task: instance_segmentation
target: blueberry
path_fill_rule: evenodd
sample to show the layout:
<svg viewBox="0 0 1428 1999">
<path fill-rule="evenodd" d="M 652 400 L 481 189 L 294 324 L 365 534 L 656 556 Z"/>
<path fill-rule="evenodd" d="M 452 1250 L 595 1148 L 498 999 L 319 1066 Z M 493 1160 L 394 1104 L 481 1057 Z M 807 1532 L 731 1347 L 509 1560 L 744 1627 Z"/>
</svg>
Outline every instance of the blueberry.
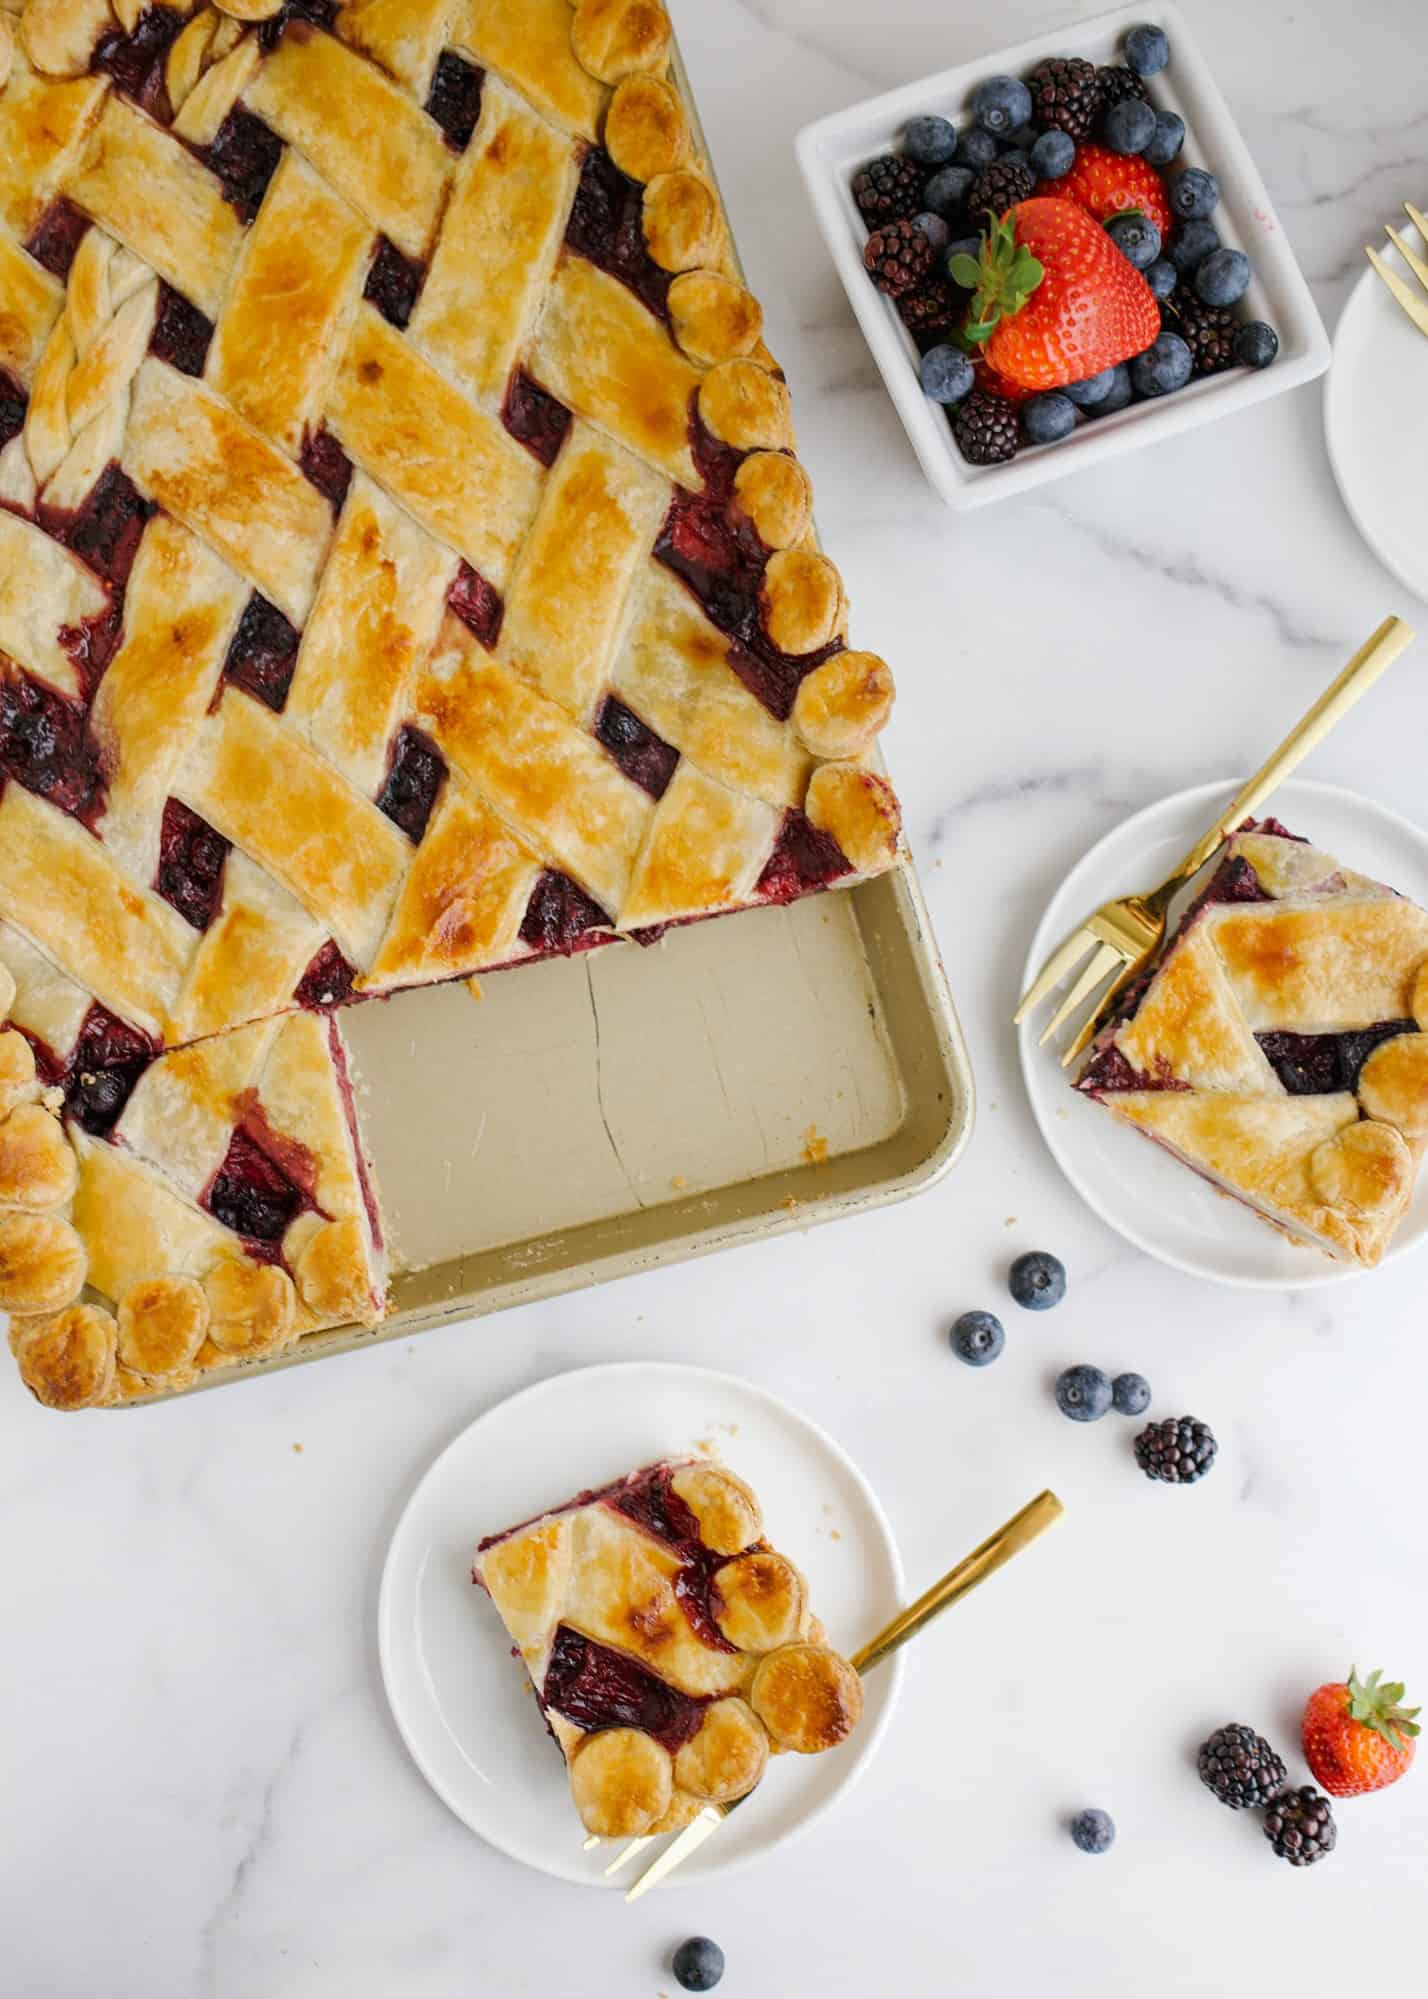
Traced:
<svg viewBox="0 0 1428 1999">
<path fill-rule="evenodd" d="M 1010 1267 L 1008 1275 L 1009 1289 L 1015 1302 L 1029 1310 L 1046 1310 L 1058 1304 L 1066 1294 L 1067 1277 L 1064 1265 L 1050 1253 L 1035 1251 L 1018 1256 Z"/>
<path fill-rule="evenodd" d="M 1108 1851 L 1115 1841 L 1116 1828 L 1109 1814 L 1097 1808 L 1088 1808 L 1076 1814 L 1070 1824 L 1071 1838 L 1080 1851 L 1098 1856 Z"/>
<path fill-rule="evenodd" d="M 950 241 L 950 228 L 947 221 L 939 214 L 929 211 L 917 214 L 913 218 L 915 226 L 921 230 L 931 244 L 935 254 L 945 251 Z"/>
<path fill-rule="evenodd" d="M 1154 222 L 1142 213 L 1114 215 L 1106 224 L 1106 233 L 1135 269 L 1144 271 L 1159 257 L 1161 246 L 1160 233 Z"/>
<path fill-rule="evenodd" d="M 1059 179 L 1069 172 L 1074 163 L 1076 151 L 1074 142 L 1068 134 L 1058 129 L 1051 129 L 1041 134 L 1030 149 L 1030 163 L 1041 179 Z"/>
<path fill-rule="evenodd" d="M 1264 368 L 1271 364 L 1279 352 L 1279 339 L 1274 329 L 1264 321 L 1252 321 L 1241 326 L 1235 335 L 1234 354 L 1240 362 L 1253 368 Z"/>
<path fill-rule="evenodd" d="M 905 129 L 903 143 L 904 153 L 920 165 L 939 166 L 951 160 L 956 150 L 958 139 L 956 127 L 943 116 L 925 115 L 912 119 Z"/>
<path fill-rule="evenodd" d="M 676 1981 L 683 1990 L 701 1993 L 711 1991 L 721 1982 L 725 1967 L 724 1953 L 720 1947 L 707 1937 L 695 1936 L 682 1943 L 674 1953 L 671 1967 Z"/>
<path fill-rule="evenodd" d="M 1031 94 L 1027 86 L 1015 77 L 1000 75 L 983 80 L 972 93 L 971 108 L 976 125 L 982 132 L 998 137 L 1005 136 L 1031 120 L 1033 106 Z"/>
<path fill-rule="evenodd" d="M 1081 382 L 1068 384 L 1059 393 L 1080 408 L 1097 408 L 1111 391 L 1114 378 L 1114 370 L 1109 368 Z"/>
<path fill-rule="evenodd" d="M 957 165 L 942 168 L 927 181 L 923 197 L 927 208 L 949 219 L 960 216 L 964 208 L 966 197 L 975 176 L 972 167 Z"/>
<path fill-rule="evenodd" d="M 978 170 L 990 164 L 997 156 L 998 149 L 996 139 L 987 131 L 972 129 L 961 134 L 955 156 L 957 164 Z"/>
<path fill-rule="evenodd" d="M 1159 168 L 1169 165 L 1179 154 L 1184 144 L 1186 129 L 1184 120 L 1174 112 L 1160 111 L 1156 113 L 1155 129 L 1150 142 L 1144 150 L 1143 156 L 1148 163 Z"/>
<path fill-rule="evenodd" d="M 1161 257 L 1152 262 L 1145 270 L 1143 274 L 1150 289 L 1158 301 L 1164 301 L 1176 287 L 1179 275 L 1173 263 L 1166 257 Z M 921 223 L 924 218 L 917 218 Z"/>
<path fill-rule="evenodd" d="M 1236 249 L 1220 248 L 1210 253 L 1196 268 L 1193 281 L 1196 293 L 1205 304 L 1216 307 L 1227 307 L 1237 303 L 1247 290 L 1251 279 L 1251 264 L 1245 253 Z"/>
<path fill-rule="evenodd" d="M 1123 1415 L 1138 1416 L 1148 1409 L 1151 1399 L 1151 1390 L 1148 1381 L 1138 1373 L 1126 1372 L 1115 1377 L 1112 1383 L 1112 1395 L 1114 1408 Z"/>
<path fill-rule="evenodd" d="M 1030 154 L 1039 135 L 1039 129 L 1034 123 L 1024 123 L 1006 136 L 1003 149 Z"/>
<path fill-rule="evenodd" d="M 1120 100 L 1111 107 L 1104 120 L 1104 135 L 1108 146 L 1118 154 L 1130 156 L 1142 154 L 1155 136 L 1156 116 L 1152 107 L 1142 99 L 1129 97 Z"/>
<path fill-rule="evenodd" d="M 1212 223 L 1204 219 L 1193 219 L 1172 231 L 1165 254 L 1181 276 L 1189 276 L 1207 256 L 1220 247 L 1219 233 Z"/>
<path fill-rule="evenodd" d="M 1158 26 L 1147 24 L 1133 27 L 1124 38 L 1124 52 L 1128 65 L 1138 76 L 1147 77 L 1157 74 L 1166 67 L 1170 59 L 1170 45 L 1165 32 Z"/>
<path fill-rule="evenodd" d="M 1111 370 L 1112 384 L 1107 394 L 1094 406 L 1093 414 L 1098 417 L 1111 415 L 1128 406 L 1133 398 L 1133 391 L 1127 364 L 1121 363 Z"/>
<path fill-rule="evenodd" d="M 919 366 L 920 381 L 924 393 L 935 402 L 951 405 L 962 401 L 976 384 L 973 363 L 963 351 L 950 345 L 937 345 L 922 356 Z"/>
<path fill-rule="evenodd" d="M 1219 202 L 1220 190 L 1215 175 L 1203 169 L 1190 167 L 1183 170 L 1169 187 L 1169 200 L 1172 211 L 1180 220 L 1201 219 L 1210 215 Z"/>
<path fill-rule="evenodd" d="M 1172 393 L 1183 387 L 1190 378 L 1192 367 L 1192 356 L 1189 346 L 1179 335 L 1163 331 L 1144 353 L 1133 358 L 1129 364 L 1131 383 L 1136 394 L 1147 399 Z"/>
<path fill-rule="evenodd" d="M 996 1315 L 980 1310 L 972 1310 L 962 1314 L 952 1326 L 951 1343 L 958 1357 L 970 1366 L 978 1367 L 988 1365 L 1000 1356 L 1005 1342 L 1004 1328 Z"/>
<path fill-rule="evenodd" d="M 1099 1420 L 1112 1405 L 1112 1384 L 1102 1370 L 1084 1363 L 1065 1370 L 1058 1376 L 1055 1387 L 1057 1404 L 1062 1413 L 1073 1420 L 1084 1422 Z"/>
<path fill-rule="evenodd" d="M 1050 393 L 1030 398 L 1022 407 L 1021 415 L 1024 435 L 1030 444 L 1051 444 L 1067 436 L 1076 426 L 1076 408 L 1064 394 Z"/>
</svg>

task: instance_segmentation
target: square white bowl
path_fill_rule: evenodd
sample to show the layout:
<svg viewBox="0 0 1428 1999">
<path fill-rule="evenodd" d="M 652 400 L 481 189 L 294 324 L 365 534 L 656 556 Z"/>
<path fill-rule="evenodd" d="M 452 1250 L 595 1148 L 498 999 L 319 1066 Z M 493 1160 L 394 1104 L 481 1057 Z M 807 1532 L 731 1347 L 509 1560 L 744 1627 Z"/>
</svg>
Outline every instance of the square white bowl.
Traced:
<svg viewBox="0 0 1428 1999">
<path fill-rule="evenodd" d="M 1332 354 L 1327 334 L 1248 149 L 1178 7 L 1143 0 L 1021 43 L 849 107 L 803 128 L 796 141 L 797 156 L 821 227 L 848 297 L 924 471 L 943 501 L 959 509 L 986 504 L 1262 401 L 1323 374 Z M 890 300 L 872 285 L 861 258 L 868 230 L 852 198 L 851 178 L 874 155 L 900 149 L 903 128 L 913 116 L 944 114 L 963 129 L 970 92 L 983 78 L 1002 73 L 1022 75 L 1047 55 L 1076 55 L 1100 64 L 1118 61 L 1122 32 L 1139 21 L 1162 25 L 1171 39 L 1171 62 L 1149 85 L 1156 108 L 1176 110 L 1186 122 L 1187 138 L 1177 164 L 1201 165 L 1216 173 L 1222 197 L 1213 219 L 1224 243 L 1249 253 L 1254 275 L 1245 303 L 1246 317 L 1267 320 L 1279 334 L 1280 352 L 1263 371 L 1240 368 L 1198 380 L 1171 396 L 1131 405 L 1108 417 L 1090 419 L 1060 443 L 1022 449 L 1011 463 L 976 467 L 960 456 L 944 409 L 923 396 L 917 370 L 918 350 Z"/>
</svg>

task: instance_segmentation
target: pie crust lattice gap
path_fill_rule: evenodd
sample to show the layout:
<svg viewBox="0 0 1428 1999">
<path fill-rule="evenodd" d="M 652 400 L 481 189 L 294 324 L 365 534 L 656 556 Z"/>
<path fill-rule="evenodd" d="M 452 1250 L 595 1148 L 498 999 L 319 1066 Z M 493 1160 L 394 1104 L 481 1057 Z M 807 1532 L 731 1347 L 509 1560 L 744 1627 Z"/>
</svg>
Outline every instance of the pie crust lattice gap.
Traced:
<svg viewBox="0 0 1428 1999">
<path fill-rule="evenodd" d="M 848 647 L 841 579 L 815 545 L 787 396 L 669 69 L 670 23 L 654 0 L 245 0 L 146 7 L 129 0 L 0 0 L 0 959 L 7 1124 L 0 1127 L 0 1293 L 27 1382 L 59 1407 L 128 1398 L 322 1325 L 380 1316 L 386 1275 L 377 1197 L 352 1114 L 336 1006 L 859 880 L 893 865 L 900 841 L 896 798 L 866 760 L 893 700 L 885 663 Z M 143 1337 L 146 1320 L 183 1326 L 167 1345 Z M 116 1249 L 108 1201 L 135 1224 Z"/>
</svg>

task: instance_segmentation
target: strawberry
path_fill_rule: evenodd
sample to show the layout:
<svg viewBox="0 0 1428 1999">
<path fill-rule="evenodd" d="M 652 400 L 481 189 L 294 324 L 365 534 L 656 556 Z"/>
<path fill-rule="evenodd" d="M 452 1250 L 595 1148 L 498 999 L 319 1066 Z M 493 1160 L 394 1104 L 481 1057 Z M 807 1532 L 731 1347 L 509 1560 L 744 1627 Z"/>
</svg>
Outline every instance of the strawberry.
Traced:
<svg viewBox="0 0 1428 1999">
<path fill-rule="evenodd" d="M 968 343 L 982 347 L 987 365 L 1016 388 L 1036 393 L 1083 380 L 1146 350 L 1161 332 L 1160 310 L 1146 282 L 1082 208 L 1066 199 L 1035 197 L 1019 204 L 987 229 L 978 260 L 962 253 L 951 260 L 951 277 L 975 293 L 964 333 Z"/>
<path fill-rule="evenodd" d="M 1375 1670 L 1362 1684 L 1352 1669 L 1347 1682 L 1324 1684 L 1309 1697 L 1302 1723 L 1302 1746 L 1313 1775 L 1324 1790 L 1336 1797 L 1360 1795 L 1382 1789 L 1403 1775 L 1413 1760 L 1419 1708 L 1405 1709 L 1401 1705 L 1405 1689 L 1402 1683 L 1380 1684 L 1381 1674 Z"/>
<path fill-rule="evenodd" d="M 1140 156 L 1122 156 L 1098 144 L 1079 145 L 1071 171 L 1055 183 L 1057 197 L 1075 201 L 1100 223 L 1125 210 L 1140 210 L 1153 222 L 1165 240 L 1173 224 L 1164 184 L 1157 170 Z"/>
</svg>

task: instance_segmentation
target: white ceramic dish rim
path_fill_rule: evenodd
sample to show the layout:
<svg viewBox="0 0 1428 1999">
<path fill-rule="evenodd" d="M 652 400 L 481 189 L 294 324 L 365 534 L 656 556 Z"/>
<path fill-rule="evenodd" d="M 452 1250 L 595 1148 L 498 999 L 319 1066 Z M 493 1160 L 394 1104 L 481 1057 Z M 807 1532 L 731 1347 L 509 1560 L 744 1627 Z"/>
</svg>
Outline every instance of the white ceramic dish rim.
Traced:
<svg viewBox="0 0 1428 1999">
<path fill-rule="evenodd" d="M 1247 147 L 1179 8 L 1170 0 L 1149 0 L 1088 18 L 855 104 L 805 127 L 795 139 L 798 161 L 824 238 L 868 344 L 927 478 L 944 501 L 957 509 L 987 504 L 1278 395 L 1323 373 L 1332 358 L 1328 335 Z M 1010 464 L 977 468 L 961 458 L 942 410 L 921 394 L 914 346 L 893 307 L 870 283 L 861 262 L 865 228 L 852 200 L 849 181 L 858 162 L 895 144 L 910 116 L 940 110 L 957 117 L 976 81 L 1003 70 L 1019 74 L 1049 54 L 1074 54 L 1110 60 L 1123 29 L 1142 20 L 1162 25 L 1173 41 L 1173 63 L 1157 82 L 1160 98 L 1183 109 L 1188 129 L 1183 161 L 1213 168 L 1223 191 L 1215 221 L 1226 244 L 1251 249 L 1256 275 L 1248 297 L 1250 316 L 1267 318 L 1280 334 L 1281 350 L 1272 367 L 1205 378 L 1172 397 L 1088 422 L 1060 444 L 1023 449 Z"/>
<path fill-rule="evenodd" d="M 777 1420 L 795 1425 L 837 1464 L 858 1495 L 881 1541 L 899 1603 L 907 1601 L 906 1580 L 900 1552 L 890 1521 L 869 1480 L 846 1450 L 817 1422 L 768 1389 L 737 1374 L 674 1362 L 634 1360 L 603 1363 L 548 1375 L 485 1409 L 444 1446 L 412 1487 L 392 1531 L 383 1563 L 377 1606 L 378 1658 L 389 1710 L 405 1748 L 428 1785 L 462 1824 L 521 1864 L 534 1865 L 522 1851 L 503 1843 L 497 1832 L 474 1825 L 424 1751 L 393 1692 L 398 1552 L 409 1522 L 450 1458 L 463 1446 L 473 1430 L 513 1409 L 552 1394 L 569 1392 L 572 1381 L 658 1373 L 733 1390 L 763 1404 Z M 856 1751 L 842 1768 L 838 1782 L 801 1817 L 748 1852 L 730 1856 L 705 1854 L 692 1884 L 702 1884 L 716 1874 L 730 1874 L 750 1867 L 802 1835 L 843 1801 L 878 1751 L 898 1704 L 906 1666 L 906 1652 L 898 1652 L 878 1673 L 887 1690 L 876 1718 L 857 1738 Z M 554 1866 L 540 1870 L 578 1887 L 607 1888 L 617 1884 Z"/>
<path fill-rule="evenodd" d="M 1041 1135 L 1062 1174 L 1084 1202 L 1117 1234 L 1150 1256 L 1189 1275 L 1232 1288 L 1281 1292 L 1313 1289 L 1370 1276 L 1372 1272 L 1320 1256 L 1298 1277 L 1231 1275 L 1178 1254 L 1131 1224 L 1089 1184 L 1043 1111 L 1041 1095 L 1032 1083 L 1031 1063 L 1049 1060 L 1034 1038 L 1040 1023 L 1025 1022 L 1017 1032 L 1024 1087 Z M 1084 873 L 1093 880 L 1104 848 L 1134 833 L 1142 824 L 1175 807 L 1196 818 L 1233 791 L 1239 779 L 1221 778 L 1163 796 L 1116 823 L 1079 857 L 1052 891 L 1032 939 L 1023 969 L 1020 990 L 1025 991 L 1056 941 L 1054 928 L 1065 921 L 1056 908 L 1070 885 Z M 1299 795 L 1317 796 L 1351 812 L 1367 807 L 1381 820 L 1421 849 L 1425 844 L 1425 832 L 1404 816 L 1346 787 L 1296 778 L 1284 790 Z M 1425 1237 L 1397 1238 L 1383 1259 L 1385 1264 L 1413 1251 Z M 1087 890 L 1087 902 L 1096 900 L 1096 890 Z M 1139 1134 L 1125 1134 L 1134 1143 Z"/>
<path fill-rule="evenodd" d="M 1362 510 L 1357 496 L 1359 481 L 1348 444 L 1350 429 L 1344 413 L 1345 398 L 1350 394 L 1349 372 L 1343 365 L 1343 351 L 1348 339 L 1358 336 L 1358 321 L 1375 309 L 1366 301 L 1375 288 L 1381 293 L 1384 311 L 1397 314 L 1401 308 L 1390 298 L 1372 267 L 1367 265 L 1346 300 L 1335 329 L 1333 344 L 1334 365 L 1326 383 L 1323 415 L 1328 456 L 1340 498 L 1361 538 L 1386 569 L 1417 597 L 1428 602 L 1428 551 L 1425 551 L 1423 572 L 1415 577 L 1383 546 Z M 1381 251 L 1387 262 L 1408 274 L 1401 258 L 1385 238 Z M 1372 337 L 1364 334 L 1365 344 Z"/>
</svg>

